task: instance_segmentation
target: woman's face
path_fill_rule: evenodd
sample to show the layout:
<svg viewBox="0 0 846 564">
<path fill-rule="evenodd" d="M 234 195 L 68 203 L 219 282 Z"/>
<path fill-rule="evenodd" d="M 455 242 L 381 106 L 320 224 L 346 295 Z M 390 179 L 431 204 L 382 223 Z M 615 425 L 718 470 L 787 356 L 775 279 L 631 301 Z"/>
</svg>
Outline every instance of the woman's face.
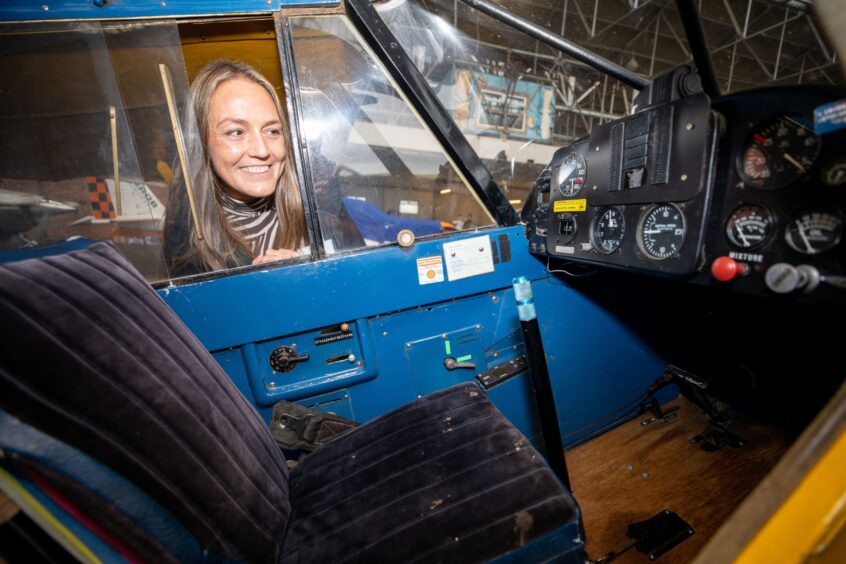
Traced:
<svg viewBox="0 0 846 564">
<path fill-rule="evenodd" d="M 211 162 L 227 193 L 238 200 L 247 201 L 273 194 L 285 166 L 286 154 L 286 142 L 279 115 L 270 94 L 261 86 L 243 77 L 239 77 L 220 84 L 213 94 L 209 109 L 208 149 Z"/>
</svg>

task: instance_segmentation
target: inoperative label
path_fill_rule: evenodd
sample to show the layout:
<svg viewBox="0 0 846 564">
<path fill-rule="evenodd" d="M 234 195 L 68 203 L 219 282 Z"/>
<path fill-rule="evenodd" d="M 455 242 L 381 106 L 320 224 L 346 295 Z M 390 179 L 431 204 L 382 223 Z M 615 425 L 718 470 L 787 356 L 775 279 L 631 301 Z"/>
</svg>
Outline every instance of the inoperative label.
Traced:
<svg viewBox="0 0 846 564">
<path fill-rule="evenodd" d="M 575 200 L 559 200 L 554 202 L 553 209 L 554 213 L 567 212 L 584 212 L 587 206 L 586 199 L 577 199 Z"/>
<path fill-rule="evenodd" d="M 417 258 L 418 280 L 420 285 L 436 283 L 444 281 L 444 275 L 443 260 L 441 256 L 434 256 L 430 257 Z"/>
<path fill-rule="evenodd" d="M 315 346 L 319 346 L 331 343 L 345 340 L 352 339 L 354 335 L 351 331 L 346 331 L 342 332 L 341 331 L 333 333 L 314 338 L 314 342 Z"/>
</svg>

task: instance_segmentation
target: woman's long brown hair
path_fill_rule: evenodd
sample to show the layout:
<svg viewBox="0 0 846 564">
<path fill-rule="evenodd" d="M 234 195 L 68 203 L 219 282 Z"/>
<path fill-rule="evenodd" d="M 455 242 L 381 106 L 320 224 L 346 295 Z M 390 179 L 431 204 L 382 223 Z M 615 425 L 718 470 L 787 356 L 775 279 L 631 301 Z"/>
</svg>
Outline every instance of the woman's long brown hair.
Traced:
<svg viewBox="0 0 846 564">
<path fill-rule="evenodd" d="M 208 150 L 209 110 L 213 94 L 223 82 L 238 78 L 245 78 L 263 87 L 270 95 L 277 109 L 287 145 L 286 163 L 275 192 L 275 204 L 279 222 L 278 238 L 274 248 L 298 249 L 306 240 L 306 226 L 303 204 L 290 152 L 292 148 L 288 120 L 273 86 L 267 79 L 250 66 L 236 61 L 218 60 L 207 65 L 200 70 L 191 85 L 191 102 L 188 106 L 185 117 L 187 124 L 196 119 L 198 135 L 186 135 L 189 169 L 192 177 L 198 215 L 204 238 L 199 239 L 188 208 L 188 199 L 178 172 L 175 176 L 171 191 L 164 236 L 167 248 L 173 250 L 173 255 L 167 258 L 174 271 L 178 272 L 184 265 L 199 264 L 206 270 L 217 270 L 239 265 L 238 255 L 255 256 L 250 247 L 239 233 L 231 227 L 225 217 L 221 206 L 222 184 L 212 165 Z M 168 242 L 169 237 L 187 236 L 187 241 Z M 191 225 L 189 229 L 178 222 L 186 222 Z"/>
</svg>

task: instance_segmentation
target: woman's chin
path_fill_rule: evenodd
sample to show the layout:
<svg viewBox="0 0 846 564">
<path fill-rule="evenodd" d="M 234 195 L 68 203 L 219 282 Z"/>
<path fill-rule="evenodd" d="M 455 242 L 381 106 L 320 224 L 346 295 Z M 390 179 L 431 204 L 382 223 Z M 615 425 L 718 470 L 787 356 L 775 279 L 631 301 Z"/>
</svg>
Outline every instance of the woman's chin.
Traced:
<svg viewBox="0 0 846 564">
<path fill-rule="evenodd" d="M 276 182 L 268 181 L 267 182 L 255 183 L 244 183 L 236 187 L 232 187 L 232 189 L 229 193 L 238 200 L 251 200 L 268 196 L 274 194 L 276 187 Z"/>
</svg>

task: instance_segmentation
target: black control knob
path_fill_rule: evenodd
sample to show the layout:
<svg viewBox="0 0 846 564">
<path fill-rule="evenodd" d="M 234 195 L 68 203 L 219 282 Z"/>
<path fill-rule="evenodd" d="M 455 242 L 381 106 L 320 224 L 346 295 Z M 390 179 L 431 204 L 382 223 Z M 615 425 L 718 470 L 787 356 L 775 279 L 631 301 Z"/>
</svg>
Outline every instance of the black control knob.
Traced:
<svg viewBox="0 0 846 564">
<path fill-rule="evenodd" d="M 282 346 L 272 351 L 269 358 L 270 364 L 274 371 L 285 373 L 292 371 L 296 367 L 298 363 L 309 360 L 309 354 L 298 355 L 295 349 L 289 346 Z"/>
</svg>

